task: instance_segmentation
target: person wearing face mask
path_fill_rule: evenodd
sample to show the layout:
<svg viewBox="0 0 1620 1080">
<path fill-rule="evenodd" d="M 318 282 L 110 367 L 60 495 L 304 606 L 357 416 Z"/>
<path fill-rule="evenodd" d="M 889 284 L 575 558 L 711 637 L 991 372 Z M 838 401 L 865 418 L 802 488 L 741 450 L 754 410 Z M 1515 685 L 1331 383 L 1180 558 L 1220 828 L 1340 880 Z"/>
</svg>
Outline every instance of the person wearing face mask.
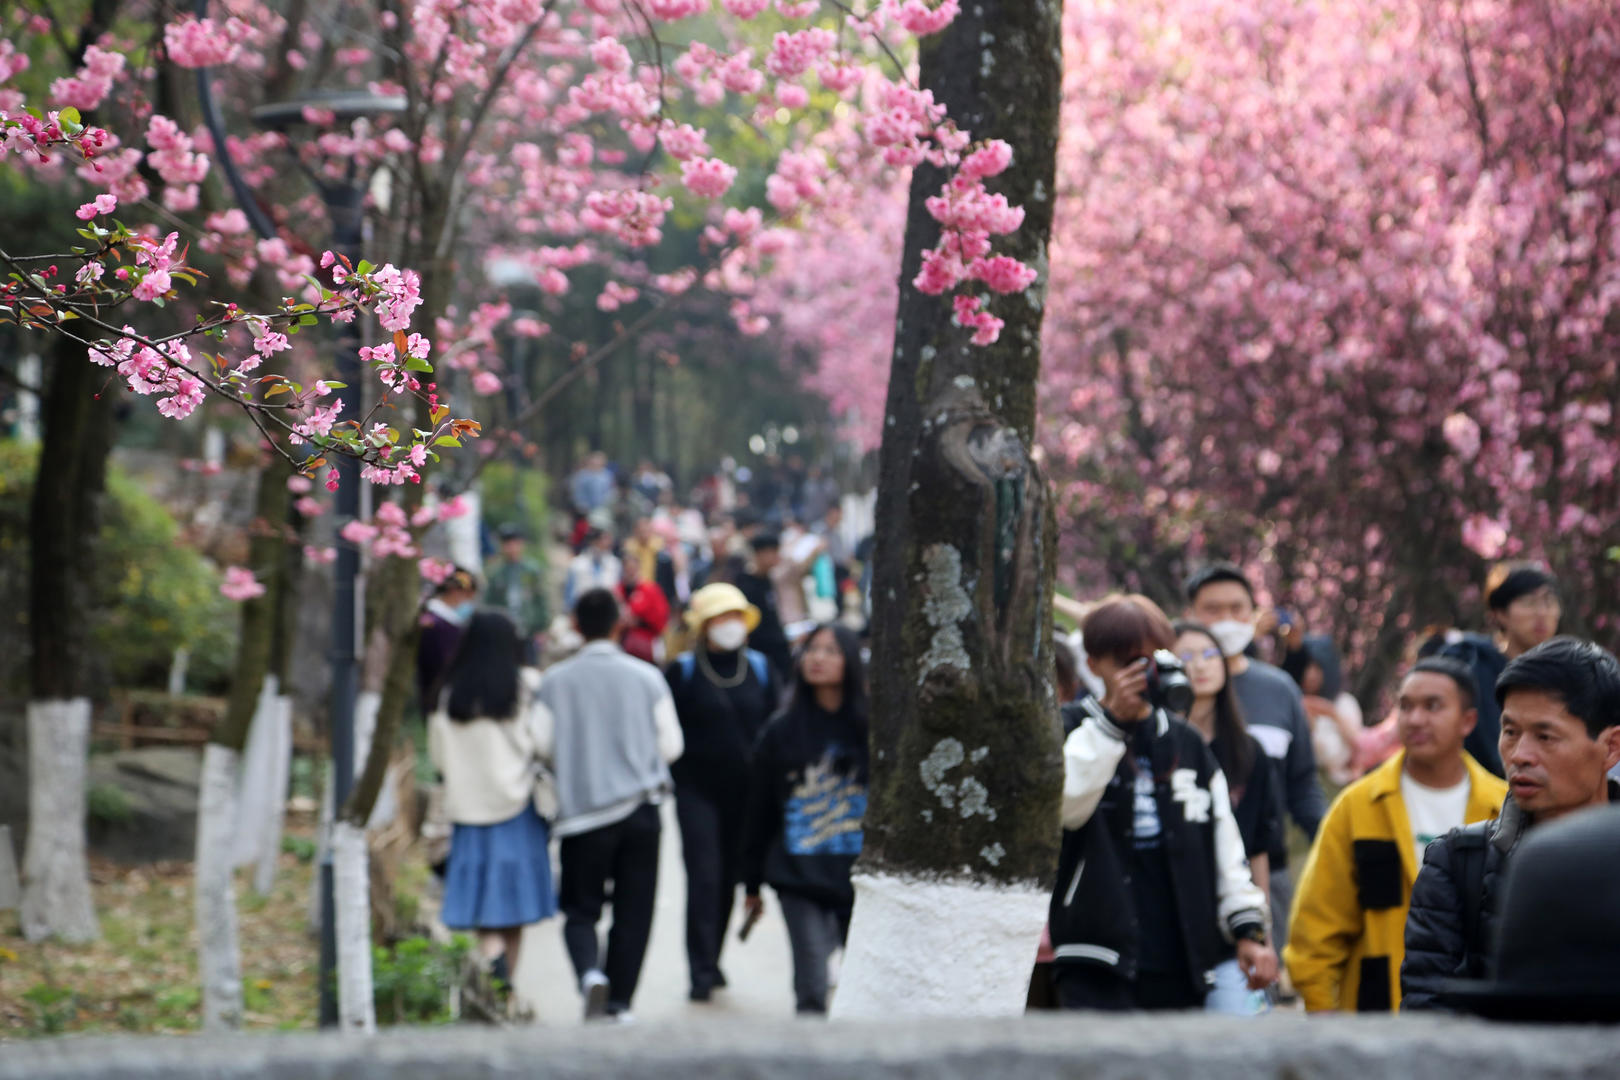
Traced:
<svg viewBox="0 0 1620 1080">
<path fill-rule="evenodd" d="M 468 570 L 457 568 L 437 586 L 433 596 L 424 604 L 419 618 L 422 626 L 417 652 L 417 687 L 424 714 L 431 712 L 438 699 L 438 689 L 459 642 L 465 627 L 475 611 L 478 592 L 477 582 Z"/>
<path fill-rule="evenodd" d="M 672 768 L 687 881 L 686 940 L 692 1001 L 704 1002 L 727 983 L 718 964 L 742 872 L 741 859 L 751 777 L 752 749 L 779 700 L 779 683 L 766 656 L 747 647 L 749 634 L 759 625 L 761 613 L 735 585 L 715 582 L 693 593 L 685 619 L 698 638 L 693 650 L 678 657 L 665 671 L 684 735 L 686 753 Z"/>
<path fill-rule="evenodd" d="M 1229 563 L 1214 563 L 1195 572 L 1186 583 L 1190 619 L 1208 627 L 1226 657 L 1232 686 L 1251 735 L 1259 742 L 1277 771 L 1285 808 L 1307 838 L 1313 840 L 1326 810 L 1326 800 L 1319 780 L 1308 720 L 1300 687 L 1282 670 L 1243 654 L 1253 638 L 1257 611 L 1252 585 L 1240 569 Z M 1269 851 L 1270 898 L 1275 940 L 1286 941 L 1293 890 L 1286 843 L 1281 832 Z"/>
</svg>

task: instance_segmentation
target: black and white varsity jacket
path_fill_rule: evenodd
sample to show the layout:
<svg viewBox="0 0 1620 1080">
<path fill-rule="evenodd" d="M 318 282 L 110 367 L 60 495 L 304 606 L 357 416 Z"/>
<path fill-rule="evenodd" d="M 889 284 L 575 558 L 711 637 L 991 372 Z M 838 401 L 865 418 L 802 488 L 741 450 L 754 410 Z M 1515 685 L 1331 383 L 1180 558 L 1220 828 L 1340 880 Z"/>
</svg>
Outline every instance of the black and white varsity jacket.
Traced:
<svg viewBox="0 0 1620 1080">
<path fill-rule="evenodd" d="M 1058 874 L 1050 909 L 1050 930 L 1055 962 L 1098 965 L 1135 979 L 1140 932 L 1132 898 L 1127 856 L 1132 842 L 1135 763 L 1125 760 L 1129 733 L 1093 698 L 1065 707 L 1063 837 Z M 1212 968 L 1221 960 L 1222 942 L 1265 927 L 1264 896 L 1251 877 L 1224 776 L 1198 732 L 1160 710 L 1141 722 L 1157 729 L 1150 745 L 1157 804 L 1177 913 L 1188 955 L 1188 968 L 1199 992 L 1213 984 Z"/>
</svg>

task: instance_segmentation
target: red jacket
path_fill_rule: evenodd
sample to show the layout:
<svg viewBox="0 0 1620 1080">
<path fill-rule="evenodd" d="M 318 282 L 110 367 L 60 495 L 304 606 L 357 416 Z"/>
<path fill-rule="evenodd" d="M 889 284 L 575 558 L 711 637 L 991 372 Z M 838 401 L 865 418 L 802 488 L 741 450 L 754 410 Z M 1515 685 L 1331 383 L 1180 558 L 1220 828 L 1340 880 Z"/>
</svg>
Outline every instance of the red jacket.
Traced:
<svg viewBox="0 0 1620 1080">
<path fill-rule="evenodd" d="M 670 605 L 662 590 L 652 581 L 640 581 L 626 595 L 622 585 L 619 591 L 628 613 L 628 624 L 622 633 L 621 643 L 626 653 L 651 663 L 656 663 L 654 646 L 668 624 L 670 616 Z"/>
</svg>

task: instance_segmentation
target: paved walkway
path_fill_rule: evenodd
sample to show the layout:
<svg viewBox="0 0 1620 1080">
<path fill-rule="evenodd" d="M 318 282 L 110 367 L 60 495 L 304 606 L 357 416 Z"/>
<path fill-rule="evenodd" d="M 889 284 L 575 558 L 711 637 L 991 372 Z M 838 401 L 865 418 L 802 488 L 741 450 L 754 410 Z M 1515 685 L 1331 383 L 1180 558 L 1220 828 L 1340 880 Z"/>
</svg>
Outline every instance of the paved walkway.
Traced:
<svg viewBox="0 0 1620 1080">
<path fill-rule="evenodd" d="M 793 1014 L 790 949 L 785 927 L 772 895 L 766 890 L 766 913 L 745 944 L 735 938 L 742 919 L 740 895 L 720 962 L 730 986 L 715 993 L 710 1004 L 690 1003 L 684 939 L 685 913 L 685 882 L 679 834 L 672 799 L 664 804 L 658 896 L 649 948 L 632 1010 L 639 1021 L 699 1021 L 722 1018 L 755 1017 L 786 1018 Z M 519 992 L 535 1005 L 539 1026 L 564 1027 L 582 1024 L 582 1003 L 562 940 L 560 915 L 528 929 L 516 981 Z M 611 916 L 605 913 L 601 929 L 604 939 Z"/>
</svg>

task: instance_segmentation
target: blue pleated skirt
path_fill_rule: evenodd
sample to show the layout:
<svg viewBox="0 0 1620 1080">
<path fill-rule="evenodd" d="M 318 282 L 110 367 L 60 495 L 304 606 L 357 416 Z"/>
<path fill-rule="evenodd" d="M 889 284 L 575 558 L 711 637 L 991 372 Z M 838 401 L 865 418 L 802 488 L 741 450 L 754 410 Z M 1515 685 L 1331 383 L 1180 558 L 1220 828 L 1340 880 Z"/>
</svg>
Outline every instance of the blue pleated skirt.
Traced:
<svg viewBox="0 0 1620 1080">
<path fill-rule="evenodd" d="M 546 919 L 558 912 L 548 848 L 549 828 L 530 805 L 515 817 L 493 825 L 454 824 L 445 881 L 441 921 L 454 930 L 487 930 L 515 928 Z"/>
</svg>

